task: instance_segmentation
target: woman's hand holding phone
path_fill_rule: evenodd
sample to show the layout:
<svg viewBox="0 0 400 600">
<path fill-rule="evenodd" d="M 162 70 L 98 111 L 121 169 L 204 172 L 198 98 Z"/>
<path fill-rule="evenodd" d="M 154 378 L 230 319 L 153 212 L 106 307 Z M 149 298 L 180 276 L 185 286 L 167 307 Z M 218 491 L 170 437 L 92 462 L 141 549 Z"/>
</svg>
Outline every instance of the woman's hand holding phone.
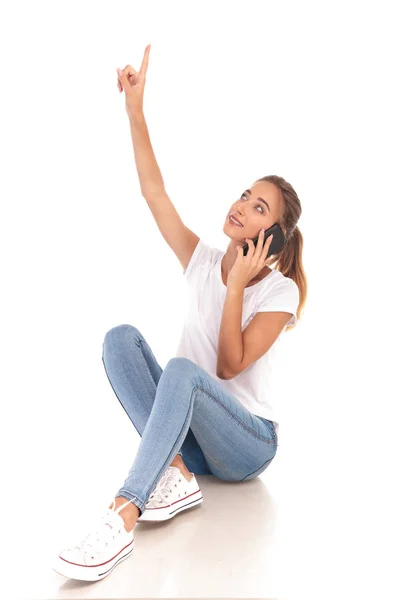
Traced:
<svg viewBox="0 0 400 600">
<path fill-rule="evenodd" d="M 228 275 L 226 287 L 244 289 L 249 282 L 255 278 L 258 274 L 266 265 L 267 254 L 273 238 L 273 234 L 270 235 L 263 245 L 264 229 L 262 229 L 259 234 L 257 246 L 254 245 L 253 240 L 246 238 L 248 245 L 248 251 L 245 257 L 243 254 L 243 247 L 239 245 L 236 248 L 238 253 L 234 264 Z"/>
<path fill-rule="evenodd" d="M 268 257 L 281 251 L 284 246 L 286 242 L 285 236 L 279 224 L 275 223 L 265 231 L 264 229 L 264 234 L 262 244 L 272 233 L 273 237 L 273 240 L 269 247 L 267 256 Z M 243 255 L 246 256 L 249 250 L 249 245 L 247 242 L 243 247 Z M 260 239 L 254 238 L 253 243 L 257 247 Z"/>
</svg>

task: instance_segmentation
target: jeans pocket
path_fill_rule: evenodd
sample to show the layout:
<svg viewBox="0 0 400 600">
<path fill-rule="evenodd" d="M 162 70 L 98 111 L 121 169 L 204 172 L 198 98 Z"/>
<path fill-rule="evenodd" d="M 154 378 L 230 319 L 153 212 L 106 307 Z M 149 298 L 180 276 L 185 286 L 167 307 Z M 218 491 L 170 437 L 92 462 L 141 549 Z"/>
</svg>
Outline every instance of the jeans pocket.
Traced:
<svg viewBox="0 0 400 600">
<path fill-rule="evenodd" d="M 276 445 L 277 445 L 277 434 L 275 428 L 275 427 L 272 421 L 267 419 L 268 418 L 262 417 L 257 415 L 257 417 L 267 425 L 273 439 Z"/>
</svg>

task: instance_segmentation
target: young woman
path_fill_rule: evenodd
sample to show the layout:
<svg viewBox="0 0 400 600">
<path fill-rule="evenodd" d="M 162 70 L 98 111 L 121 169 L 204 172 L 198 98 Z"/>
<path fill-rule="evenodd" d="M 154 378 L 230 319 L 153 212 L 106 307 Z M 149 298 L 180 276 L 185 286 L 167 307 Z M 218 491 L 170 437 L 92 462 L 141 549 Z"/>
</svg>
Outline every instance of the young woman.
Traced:
<svg viewBox="0 0 400 600">
<path fill-rule="evenodd" d="M 118 89 L 125 94 L 136 163 L 142 191 L 163 236 L 178 258 L 190 289 L 191 301 L 176 356 L 162 370 L 143 334 L 133 325 L 119 325 L 107 332 L 104 340 L 102 361 L 109 381 L 117 397 L 142 439 L 137 454 L 125 481 L 116 494 L 98 527 L 76 546 L 62 551 L 53 567 L 60 574 L 76 579 L 96 581 L 108 575 L 114 567 L 131 554 L 134 543 L 133 530 L 137 521 L 158 521 L 167 519 L 204 501 L 195 474 L 212 475 L 227 481 L 247 481 L 263 473 L 276 455 L 278 442 L 278 422 L 266 387 L 268 371 L 282 333 L 295 325 L 306 300 L 306 280 L 302 265 L 302 237 L 297 225 L 301 212 L 300 202 L 292 186 L 281 177 L 269 176 L 257 180 L 231 207 L 224 224 L 224 232 L 230 239 L 226 252 L 211 247 L 184 225 L 165 191 L 163 180 L 153 153 L 143 112 L 143 96 L 150 46 L 147 46 L 139 73 L 129 65 L 118 75 Z M 284 236 L 284 246 L 275 254 L 268 254 L 272 239 L 264 239 L 264 231 L 278 223 Z"/>
</svg>

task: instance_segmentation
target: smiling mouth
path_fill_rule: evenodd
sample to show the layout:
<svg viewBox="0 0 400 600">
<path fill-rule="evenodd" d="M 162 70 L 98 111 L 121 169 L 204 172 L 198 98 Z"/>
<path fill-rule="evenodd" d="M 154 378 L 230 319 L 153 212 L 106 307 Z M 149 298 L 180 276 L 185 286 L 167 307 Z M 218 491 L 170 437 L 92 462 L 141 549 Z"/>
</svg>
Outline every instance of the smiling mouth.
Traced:
<svg viewBox="0 0 400 600">
<path fill-rule="evenodd" d="M 243 227 L 243 225 L 239 224 L 234 221 L 230 215 L 228 217 L 228 222 L 233 225 L 239 227 Z"/>
</svg>

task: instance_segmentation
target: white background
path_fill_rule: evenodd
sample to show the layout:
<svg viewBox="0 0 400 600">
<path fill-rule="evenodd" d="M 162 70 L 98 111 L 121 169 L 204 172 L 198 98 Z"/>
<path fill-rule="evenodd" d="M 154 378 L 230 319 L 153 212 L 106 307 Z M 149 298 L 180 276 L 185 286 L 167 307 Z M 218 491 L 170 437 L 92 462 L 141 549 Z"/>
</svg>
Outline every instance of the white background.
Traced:
<svg viewBox="0 0 400 600">
<path fill-rule="evenodd" d="M 398 598 L 398 494 L 399 369 L 398 286 L 399 160 L 398 25 L 394 2 L 113 2 L 68 2 L 6 2 L 0 11 L 1 77 L 1 346 L 3 551 L 11 574 L 20 573 L 28 552 L 47 560 L 77 522 L 108 505 L 126 477 L 140 439 L 112 391 L 101 361 L 104 333 L 117 324 L 130 323 L 142 331 L 163 369 L 175 353 L 188 300 L 181 265 L 162 237 L 140 191 L 123 95 L 117 91 L 116 67 L 140 66 L 146 44 L 152 43 L 143 106 L 153 146 L 168 193 L 186 225 L 212 246 L 226 249 L 229 241 L 222 229 L 229 208 L 256 179 L 268 174 L 279 174 L 293 185 L 303 206 L 299 226 L 304 237 L 303 262 L 310 289 L 303 320 L 286 337 L 275 373 L 276 402 L 281 419 L 280 455 L 264 480 L 286 514 L 279 533 L 287 542 L 281 572 L 276 572 L 276 598 Z"/>
</svg>

